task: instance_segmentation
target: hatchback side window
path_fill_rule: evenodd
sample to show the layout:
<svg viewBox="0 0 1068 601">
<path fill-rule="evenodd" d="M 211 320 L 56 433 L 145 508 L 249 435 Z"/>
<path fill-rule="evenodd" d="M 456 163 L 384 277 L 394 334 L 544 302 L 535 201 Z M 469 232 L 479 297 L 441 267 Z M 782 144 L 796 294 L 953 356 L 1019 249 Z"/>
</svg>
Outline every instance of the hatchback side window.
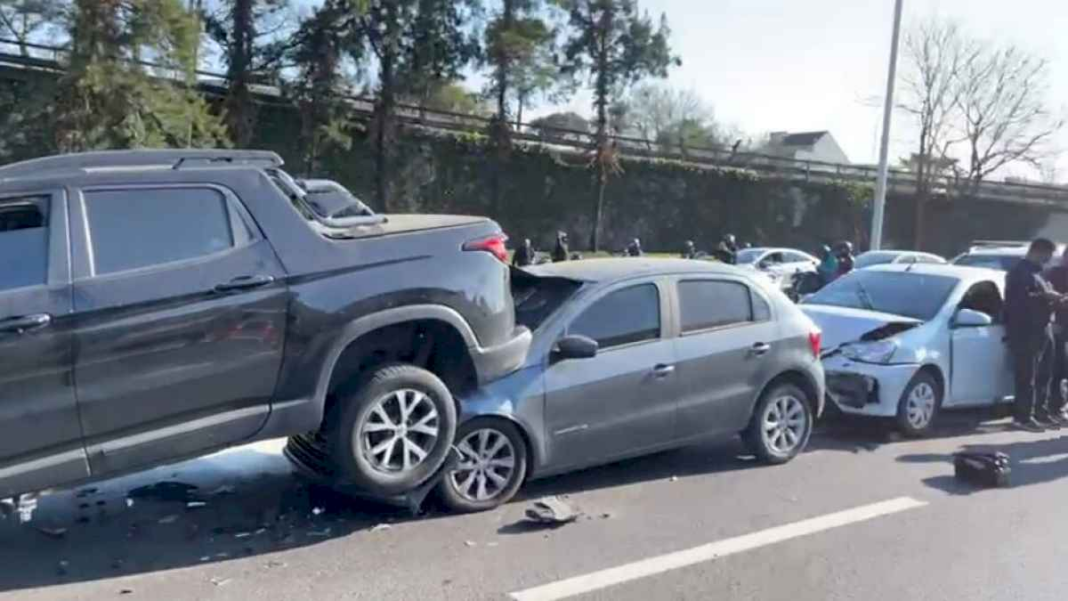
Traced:
<svg viewBox="0 0 1068 601">
<path fill-rule="evenodd" d="M 248 242 L 252 238 L 248 228 L 219 191 L 207 188 L 169 188 L 165 189 L 130 189 L 93 191 L 85 193 L 85 203 L 95 276 L 111 274 L 198 258 L 225 251 Z"/>
<path fill-rule="evenodd" d="M 994 323 L 1000 322 L 1003 308 L 1003 302 L 1001 294 L 996 284 L 990 281 L 976 283 L 965 293 L 959 308 L 974 310 L 990 316 Z"/>
<path fill-rule="evenodd" d="M 572 322 L 568 330 L 569 334 L 586 336 L 598 342 L 601 350 L 660 338 L 661 322 L 659 296 L 658 288 L 652 284 L 642 284 L 613 292 L 598 300 Z"/>
<path fill-rule="evenodd" d="M 678 286 L 682 333 L 687 333 L 745 323 L 753 321 L 752 295 L 748 287 L 741 283 L 725 281 L 695 280 L 679 282 Z"/>
<path fill-rule="evenodd" d="M 0 291 L 10 290 L 32 286 L 47 284 L 49 244 L 48 228 L 49 198 L 42 196 L 0 199 Z"/>
</svg>

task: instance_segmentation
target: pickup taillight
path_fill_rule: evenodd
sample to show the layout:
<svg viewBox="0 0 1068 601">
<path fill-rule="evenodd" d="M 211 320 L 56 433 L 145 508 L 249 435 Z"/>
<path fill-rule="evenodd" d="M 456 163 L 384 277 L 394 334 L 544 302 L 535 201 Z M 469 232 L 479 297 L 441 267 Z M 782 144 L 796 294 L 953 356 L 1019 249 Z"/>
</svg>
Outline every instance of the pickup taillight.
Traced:
<svg viewBox="0 0 1068 601">
<path fill-rule="evenodd" d="M 809 333 L 809 342 L 814 358 L 818 359 L 820 355 L 822 338 L 822 334 L 820 330 L 816 330 Z"/>
<path fill-rule="evenodd" d="M 487 252 L 491 254 L 503 263 L 507 263 L 508 257 L 508 252 L 506 246 L 507 237 L 503 232 L 489 236 L 469 241 L 465 243 L 462 247 L 464 251 L 478 251 Z"/>
</svg>

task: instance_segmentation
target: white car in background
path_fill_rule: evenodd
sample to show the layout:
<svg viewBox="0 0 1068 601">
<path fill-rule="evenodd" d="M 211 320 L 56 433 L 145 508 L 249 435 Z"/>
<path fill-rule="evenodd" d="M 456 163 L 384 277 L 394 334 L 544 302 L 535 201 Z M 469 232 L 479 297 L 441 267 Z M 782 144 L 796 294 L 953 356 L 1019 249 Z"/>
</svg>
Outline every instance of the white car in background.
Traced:
<svg viewBox="0 0 1068 601">
<path fill-rule="evenodd" d="M 940 256 L 925 252 L 901 250 L 873 250 L 862 253 L 855 258 L 854 268 L 862 269 L 884 264 L 904 264 L 917 263 L 946 264 L 946 260 Z"/>
<path fill-rule="evenodd" d="M 754 269 L 764 274 L 781 288 L 790 287 L 792 275 L 799 273 L 816 273 L 819 262 L 814 256 L 799 250 L 786 248 L 753 247 L 738 251 L 736 255 L 736 266 Z"/>
<path fill-rule="evenodd" d="M 952 260 L 952 264 L 956 265 L 987 268 L 1008 272 L 1025 256 L 1030 243 L 1025 241 L 975 241 L 970 246 L 968 251 L 959 255 Z M 1057 244 L 1055 253 L 1047 267 L 1051 267 L 1059 263 L 1066 247 L 1062 244 Z"/>
<path fill-rule="evenodd" d="M 853 271 L 803 301 L 802 309 L 824 332 L 821 356 L 827 376 L 828 397 L 843 413 L 894 418 L 901 432 L 915 437 L 929 431 L 941 410 L 992 405 L 1011 401 L 1013 386 L 1010 359 L 1000 318 L 1003 304 L 1004 272 L 985 269 L 929 264 L 879 266 Z"/>
</svg>

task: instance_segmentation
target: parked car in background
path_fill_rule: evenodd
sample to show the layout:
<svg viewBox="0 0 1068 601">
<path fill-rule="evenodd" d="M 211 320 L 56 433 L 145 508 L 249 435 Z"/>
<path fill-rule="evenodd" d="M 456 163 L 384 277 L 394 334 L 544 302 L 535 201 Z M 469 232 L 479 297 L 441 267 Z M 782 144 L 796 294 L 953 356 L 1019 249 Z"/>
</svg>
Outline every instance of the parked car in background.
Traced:
<svg viewBox="0 0 1068 601">
<path fill-rule="evenodd" d="M 518 322 L 535 332 L 529 353 L 522 369 L 461 398 L 461 421 L 456 440 L 462 458 L 437 487 L 446 505 L 457 511 L 489 510 L 511 498 L 527 478 L 538 478 L 680 446 L 711 437 L 741 434 L 754 455 L 769 463 L 786 463 L 804 449 L 824 402 L 824 383 L 818 355 L 820 332 L 781 292 L 751 272 L 711 261 L 633 259 L 597 259 L 535 266 L 513 274 Z"/>
<path fill-rule="evenodd" d="M 802 309 L 823 331 L 824 347 L 822 359 L 827 376 L 828 397 L 843 413 L 894 418 L 901 432 L 915 437 L 929 431 L 941 410 L 991 405 L 1008 401 L 1014 388 L 1002 317 L 1004 273 L 992 270 L 948 265 L 914 264 L 878 266 L 850 273 L 803 301 Z"/>
<path fill-rule="evenodd" d="M 941 264 L 947 263 L 946 259 L 934 254 L 915 251 L 899 250 L 873 250 L 862 253 L 855 258 L 854 269 L 863 269 L 877 265 L 890 264 L 911 264 L 918 263 Z"/>
<path fill-rule="evenodd" d="M 261 439 L 290 436 L 289 457 L 373 494 L 389 495 L 413 488 L 439 471 L 453 442 L 458 412 L 454 397 L 519 368 L 531 341 L 530 331 L 516 323 L 502 231 L 486 218 L 419 215 L 376 216 L 336 182 L 292 179 L 275 153 L 229 150 L 106 151 L 51 157 L 0 167 L 0 498 L 138 470 Z"/>
<path fill-rule="evenodd" d="M 952 260 L 952 264 L 957 265 L 994 269 L 1008 272 L 1025 256 L 1030 243 L 1026 241 L 975 241 L 970 246 L 968 251 L 959 255 Z M 1063 244 L 1057 244 L 1057 249 L 1049 267 L 1060 261 L 1065 248 Z"/>
<path fill-rule="evenodd" d="M 815 273 L 819 262 L 815 257 L 800 250 L 785 248 L 754 247 L 738 251 L 736 258 L 736 265 L 742 267 L 756 270 L 764 274 L 773 282 L 783 289 L 788 288 L 791 284 L 793 276 L 800 273 Z"/>
</svg>

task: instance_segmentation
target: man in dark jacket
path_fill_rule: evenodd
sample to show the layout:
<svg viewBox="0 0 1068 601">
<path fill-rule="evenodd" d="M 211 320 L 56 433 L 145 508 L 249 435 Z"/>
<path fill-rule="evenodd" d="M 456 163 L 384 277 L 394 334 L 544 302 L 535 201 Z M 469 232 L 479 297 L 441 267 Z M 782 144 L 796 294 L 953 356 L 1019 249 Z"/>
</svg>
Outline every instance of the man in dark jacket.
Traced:
<svg viewBox="0 0 1068 601">
<path fill-rule="evenodd" d="M 524 239 L 523 244 L 518 248 L 516 250 L 513 255 L 512 265 L 518 267 L 524 267 L 534 264 L 536 256 L 536 251 L 534 250 L 530 239 Z"/>
<path fill-rule="evenodd" d="M 691 240 L 685 240 L 684 247 L 681 256 L 684 259 L 697 259 L 697 254 L 695 243 Z"/>
<path fill-rule="evenodd" d="M 847 241 L 843 241 L 838 244 L 837 252 L 838 266 L 836 277 L 840 277 L 849 273 L 854 270 L 855 259 L 853 253 L 853 246 L 851 242 Z"/>
<path fill-rule="evenodd" d="M 1062 298 L 1042 274 L 1043 266 L 1051 260 L 1056 247 L 1050 240 L 1041 238 L 1031 242 L 1027 255 L 1008 272 L 1006 279 L 1004 314 L 1006 330 L 1014 373 L 1015 389 L 1014 424 L 1016 428 L 1032 432 L 1042 432 L 1045 428 L 1059 427 L 1059 422 L 1051 420 L 1049 402 L 1053 343 L 1051 335 L 1051 324 L 1054 308 L 1063 304 Z"/>
<path fill-rule="evenodd" d="M 1051 415 L 1064 426 L 1068 422 L 1068 418 L 1065 414 L 1065 408 L 1066 400 L 1063 387 L 1065 381 L 1068 377 L 1068 356 L 1065 351 L 1068 346 L 1068 305 L 1062 305 L 1057 308 L 1054 318 L 1054 345 L 1052 357 L 1053 362 L 1051 370 L 1052 375 L 1050 409 Z M 1068 294 L 1068 248 L 1056 266 L 1048 270 L 1047 278 L 1055 291 L 1063 295 Z"/>
<path fill-rule="evenodd" d="M 568 235 L 564 232 L 558 232 L 555 245 L 552 254 L 552 262 L 560 262 L 569 260 L 570 256 L 568 245 Z"/>
<path fill-rule="evenodd" d="M 643 256 L 643 252 L 641 247 L 641 243 L 639 238 L 635 238 L 628 246 L 626 250 L 627 255 L 631 257 L 639 257 Z"/>
</svg>

